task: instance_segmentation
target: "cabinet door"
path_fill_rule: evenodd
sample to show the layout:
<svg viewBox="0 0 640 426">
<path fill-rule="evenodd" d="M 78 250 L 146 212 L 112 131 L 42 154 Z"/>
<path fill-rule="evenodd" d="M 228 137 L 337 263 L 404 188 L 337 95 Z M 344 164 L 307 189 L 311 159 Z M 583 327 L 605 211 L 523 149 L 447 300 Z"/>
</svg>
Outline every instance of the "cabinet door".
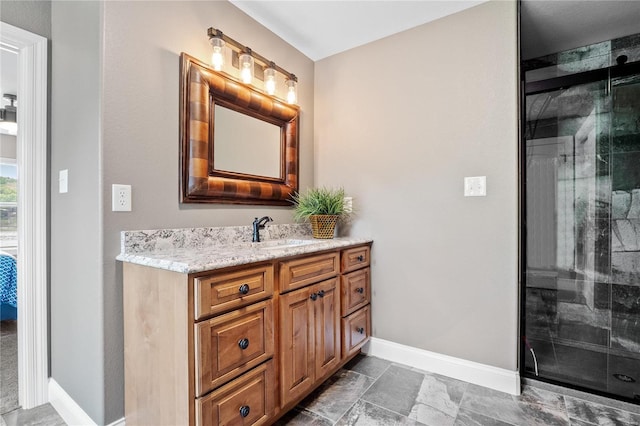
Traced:
<svg viewBox="0 0 640 426">
<path fill-rule="evenodd" d="M 309 286 L 280 296 L 280 350 L 281 366 L 280 370 L 281 386 L 281 404 L 284 405 L 300 396 L 314 385 L 314 371 L 313 367 L 314 355 L 313 302 L 310 297 L 311 293 Z"/>
<path fill-rule="evenodd" d="M 337 277 L 314 285 L 311 289 L 313 296 L 314 292 L 318 297 L 313 302 L 315 333 L 315 379 L 318 380 L 331 372 L 340 362 L 341 347 L 340 330 L 340 293 Z"/>
</svg>

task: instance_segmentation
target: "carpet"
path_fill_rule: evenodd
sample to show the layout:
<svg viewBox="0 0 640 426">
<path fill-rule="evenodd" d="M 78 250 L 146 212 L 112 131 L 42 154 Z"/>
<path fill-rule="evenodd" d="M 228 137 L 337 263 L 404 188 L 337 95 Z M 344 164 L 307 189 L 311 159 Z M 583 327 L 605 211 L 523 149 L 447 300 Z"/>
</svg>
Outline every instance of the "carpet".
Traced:
<svg viewBox="0 0 640 426">
<path fill-rule="evenodd" d="M 5 414 L 18 408 L 18 376 L 17 353 L 17 322 L 12 320 L 0 321 L 0 414 Z"/>
</svg>

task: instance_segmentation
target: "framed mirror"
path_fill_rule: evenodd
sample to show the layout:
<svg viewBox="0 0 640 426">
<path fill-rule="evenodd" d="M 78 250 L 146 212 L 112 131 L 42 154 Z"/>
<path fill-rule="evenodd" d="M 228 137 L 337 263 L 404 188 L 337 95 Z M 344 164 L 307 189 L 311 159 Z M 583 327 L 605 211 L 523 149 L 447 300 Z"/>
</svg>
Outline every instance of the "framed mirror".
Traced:
<svg viewBox="0 0 640 426">
<path fill-rule="evenodd" d="M 208 203 L 274 205 L 291 205 L 291 195 L 298 190 L 298 168 L 299 108 L 280 101 L 211 68 L 202 62 L 182 52 L 180 64 L 180 201 L 184 203 Z"/>
</svg>

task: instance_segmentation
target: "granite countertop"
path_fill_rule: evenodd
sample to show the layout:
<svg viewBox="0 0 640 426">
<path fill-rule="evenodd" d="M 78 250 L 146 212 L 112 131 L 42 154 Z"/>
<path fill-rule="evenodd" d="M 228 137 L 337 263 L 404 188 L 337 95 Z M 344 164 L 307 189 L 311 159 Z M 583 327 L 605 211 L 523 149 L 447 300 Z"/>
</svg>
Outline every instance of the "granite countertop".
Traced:
<svg viewBox="0 0 640 426">
<path fill-rule="evenodd" d="M 121 252 L 116 259 L 121 261 L 183 273 L 192 273 L 269 260 L 296 255 L 312 253 L 373 242 L 370 238 L 344 237 L 329 239 L 313 239 L 310 234 L 302 225 L 272 225 L 265 228 L 263 242 L 255 243 L 245 240 L 251 233 L 249 227 L 232 227 L 177 229 L 142 231 L 123 231 L 121 237 Z"/>
</svg>

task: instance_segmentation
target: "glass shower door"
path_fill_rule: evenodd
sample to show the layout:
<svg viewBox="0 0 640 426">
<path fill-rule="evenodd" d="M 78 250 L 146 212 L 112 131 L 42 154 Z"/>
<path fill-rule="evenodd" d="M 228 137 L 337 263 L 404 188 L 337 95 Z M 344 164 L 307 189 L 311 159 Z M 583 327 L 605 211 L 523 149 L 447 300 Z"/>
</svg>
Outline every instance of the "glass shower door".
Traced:
<svg viewBox="0 0 640 426">
<path fill-rule="evenodd" d="M 530 95 L 526 98 L 525 142 L 526 230 L 525 310 L 523 344 L 525 371 L 545 379 L 606 392 L 608 385 L 608 368 L 612 327 L 610 274 L 611 264 L 610 218 L 611 214 L 611 156 L 610 152 L 611 100 L 606 80 L 575 85 L 569 88 Z"/>
</svg>

